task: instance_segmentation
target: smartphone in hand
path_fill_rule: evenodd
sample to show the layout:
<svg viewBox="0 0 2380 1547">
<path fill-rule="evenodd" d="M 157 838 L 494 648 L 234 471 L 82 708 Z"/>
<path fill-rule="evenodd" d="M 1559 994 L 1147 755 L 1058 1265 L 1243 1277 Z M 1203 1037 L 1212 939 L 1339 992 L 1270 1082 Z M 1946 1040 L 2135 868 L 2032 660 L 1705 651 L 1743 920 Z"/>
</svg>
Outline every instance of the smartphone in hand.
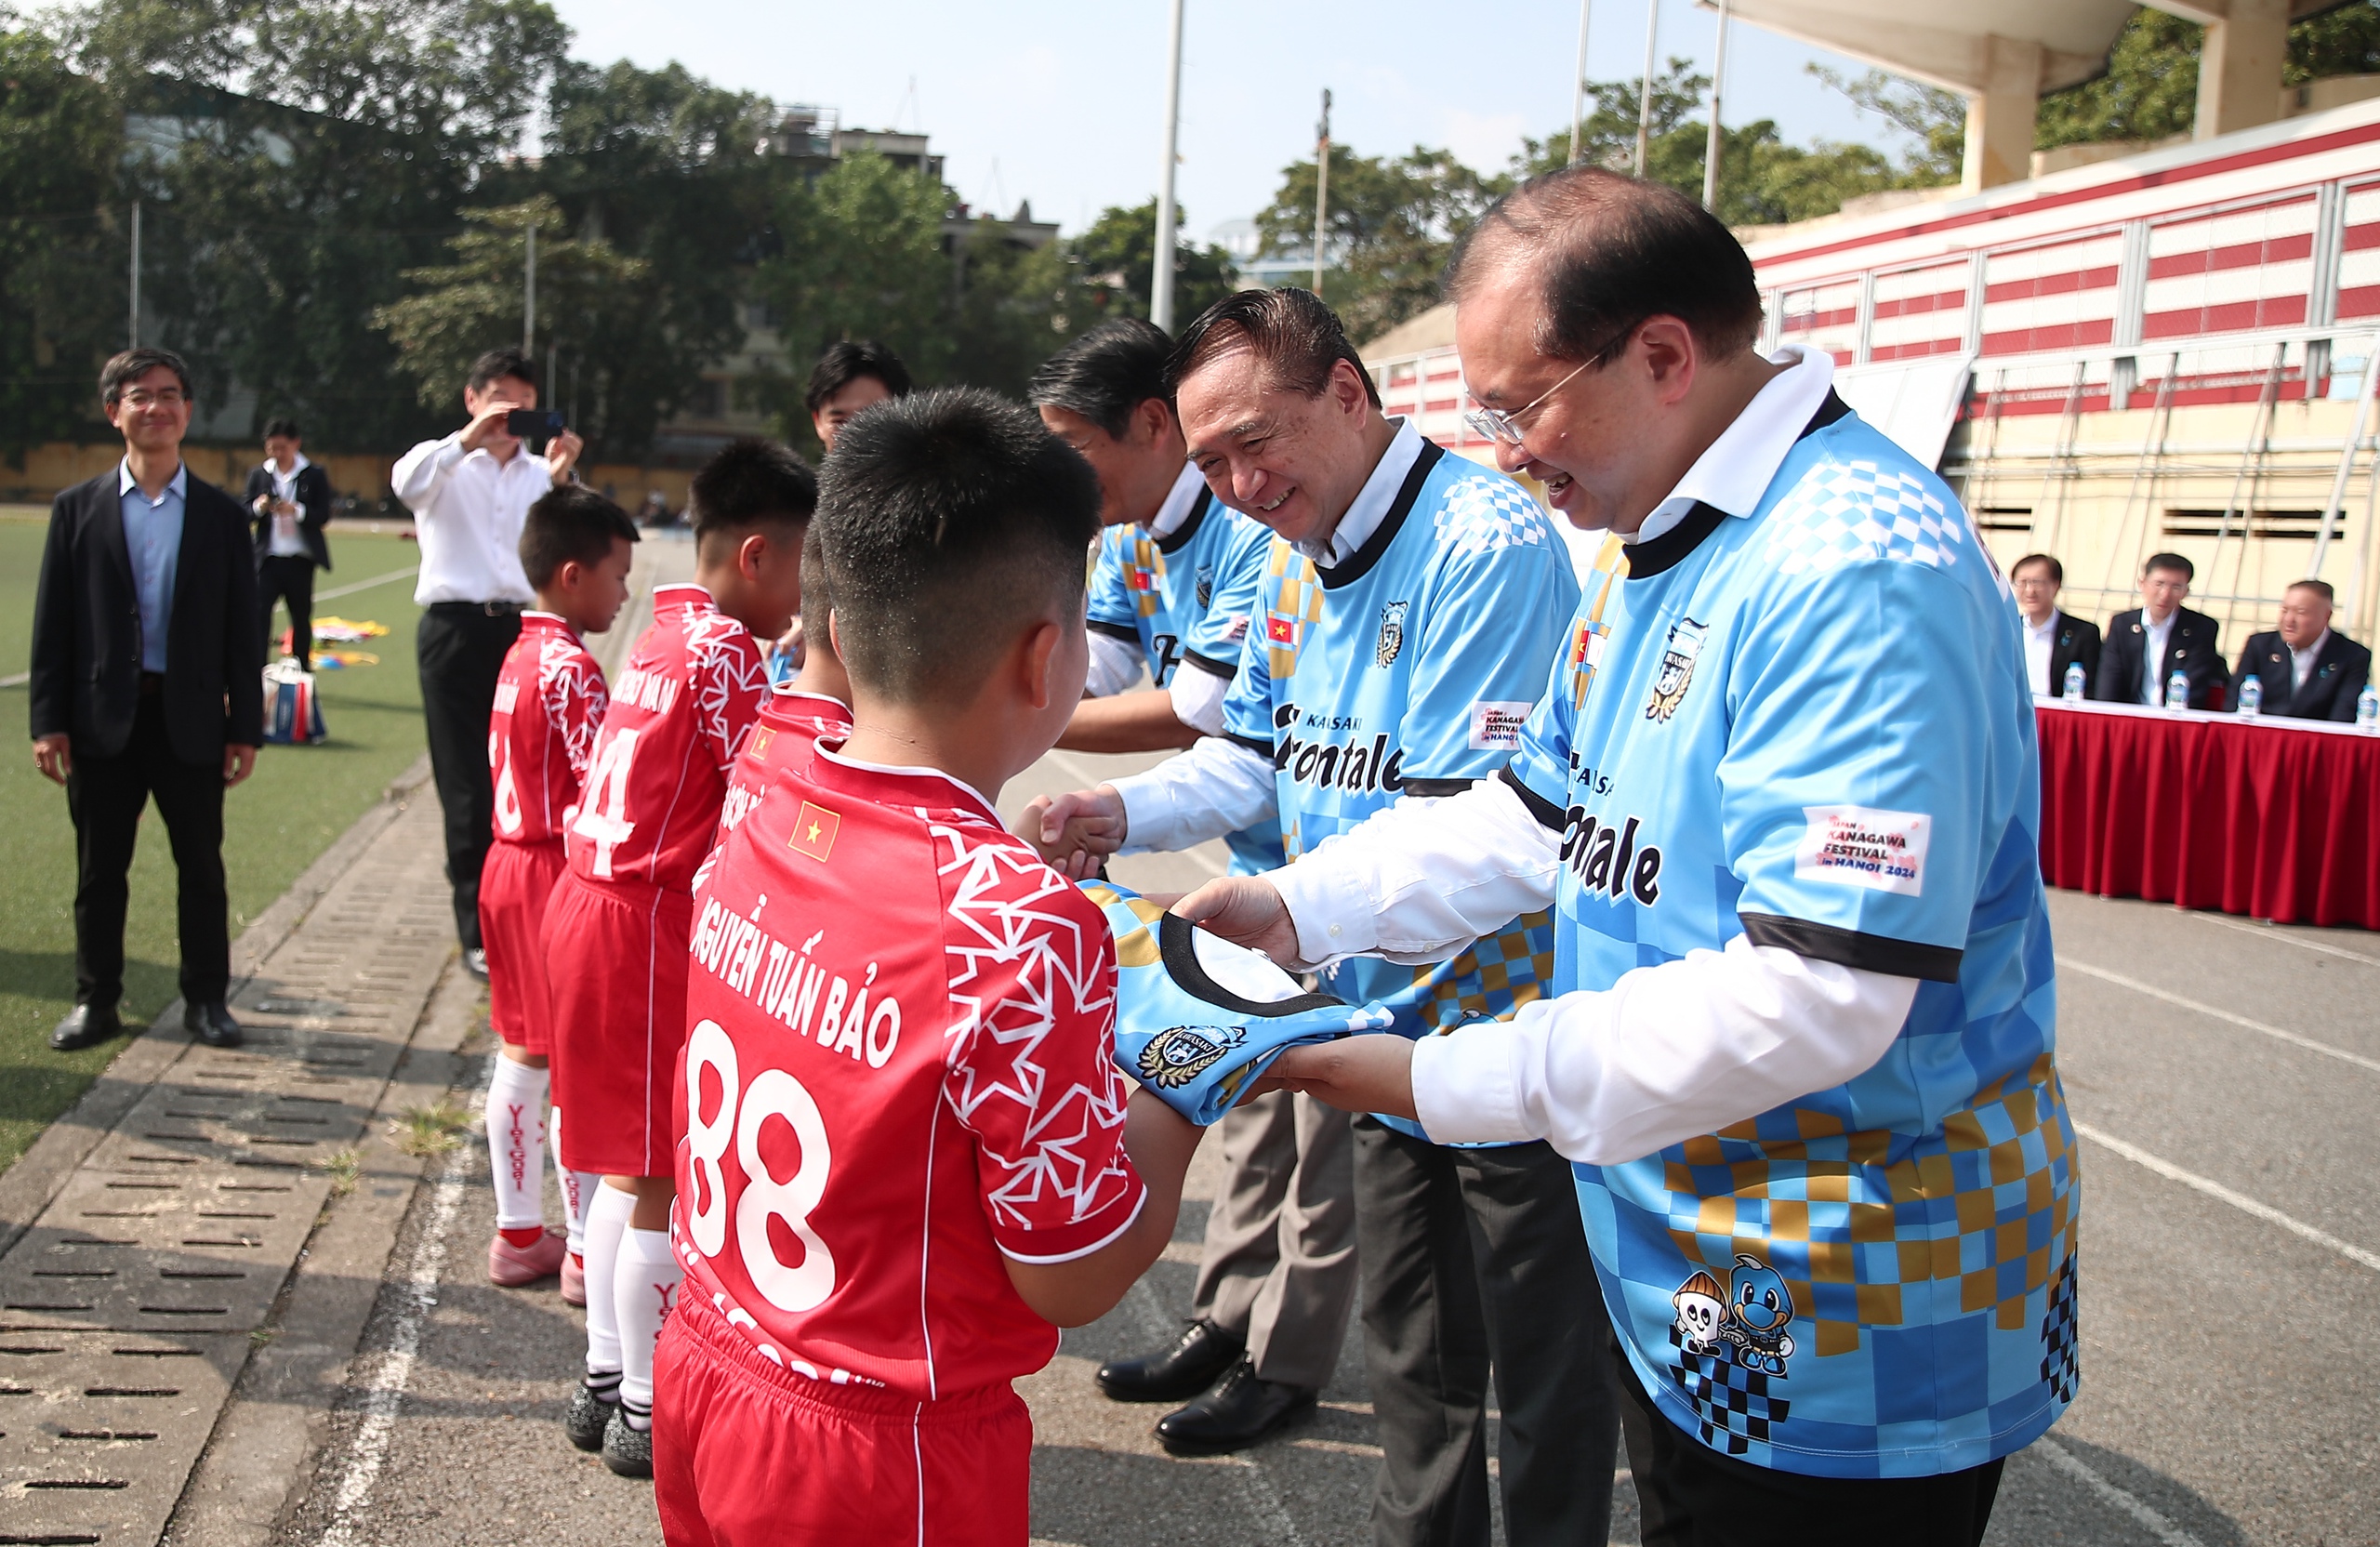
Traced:
<svg viewBox="0 0 2380 1547">
<path fill-rule="evenodd" d="M 565 416 L 562 411 L 554 409 L 514 408 L 508 413 L 506 424 L 507 433 L 514 438 L 534 443 L 543 443 L 561 433 L 565 429 Z"/>
</svg>

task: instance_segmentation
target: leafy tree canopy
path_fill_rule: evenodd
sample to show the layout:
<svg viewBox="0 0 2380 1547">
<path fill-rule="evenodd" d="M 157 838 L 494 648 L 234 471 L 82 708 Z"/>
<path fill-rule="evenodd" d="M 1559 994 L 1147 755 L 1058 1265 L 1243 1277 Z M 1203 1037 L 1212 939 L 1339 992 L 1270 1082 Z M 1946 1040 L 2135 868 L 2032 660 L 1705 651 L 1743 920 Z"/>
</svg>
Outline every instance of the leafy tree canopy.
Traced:
<svg viewBox="0 0 2380 1547">
<path fill-rule="evenodd" d="M 1154 197 L 1135 207 L 1110 206 L 1072 245 L 1096 320 L 1117 317 L 1147 318 L 1155 270 L 1157 201 Z M 1238 287 L 1237 274 L 1227 252 L 1214 245 L 1201 248 L 1185 241 L 1178 243 L 1175 273 L 1175 316 L 1186 320 Z M 1177 231 L 1188 223 L 1186 213 L 1177 211 Z"/>
</svg>

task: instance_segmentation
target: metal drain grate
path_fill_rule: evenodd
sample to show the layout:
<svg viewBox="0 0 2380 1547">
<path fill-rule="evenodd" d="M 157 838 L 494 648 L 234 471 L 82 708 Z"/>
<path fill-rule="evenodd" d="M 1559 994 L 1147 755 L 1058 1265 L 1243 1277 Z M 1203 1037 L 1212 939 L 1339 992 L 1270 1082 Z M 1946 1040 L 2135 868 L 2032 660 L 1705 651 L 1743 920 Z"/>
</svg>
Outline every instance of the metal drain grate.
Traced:
<svg viewBox="0 0 2380 1547">
<path fill-rule="evenodd" d="M 451 949 L 451 935 L 418 928 L 423 892 L 443 898 L 434 802 L 420 802 L 389 825 L 237 998 L 248 1043 L 231 1051 L 192 1043 L 97 1146 L 0 1263 L 0 1547 L 42 1543 L 121 1547 L 156 1541 L 271 1308 L 330 1195 L 325 1161 L 359 1142 Z"/>
</svg>

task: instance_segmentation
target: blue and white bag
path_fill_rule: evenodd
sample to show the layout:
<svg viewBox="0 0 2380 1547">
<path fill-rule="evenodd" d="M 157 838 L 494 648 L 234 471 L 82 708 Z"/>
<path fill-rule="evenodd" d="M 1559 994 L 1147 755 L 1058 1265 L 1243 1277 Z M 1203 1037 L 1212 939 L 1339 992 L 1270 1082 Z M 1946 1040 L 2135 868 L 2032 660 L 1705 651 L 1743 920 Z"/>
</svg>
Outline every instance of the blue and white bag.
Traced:
<svg viewBox="0 0 2380 1547">
<path fill-rule="evenodd" d="M 292 658 L 284 657 L 263 668 L 265 742 L 273 745 L 318 744 L 326 739 L 326 730 L 315 688 L 315 677 Z"/>
<path fill-rule="evenodd" d="M 1262 954 L 1224 940 L 1111 881 L 1083 882 L 1084 892 L 1102 906 L 1114 936 L 1119 966 L 1114 1059 L 1122 1070 L 1197 1125 L 1207 1126 L 1220 1119 L 1285 1048 L 1389 1028 L 1393 1014 L 1378 1006 L 1353 1007 L 1329 995 L 1308 991 L 1286 971 Z"/>
</svg>

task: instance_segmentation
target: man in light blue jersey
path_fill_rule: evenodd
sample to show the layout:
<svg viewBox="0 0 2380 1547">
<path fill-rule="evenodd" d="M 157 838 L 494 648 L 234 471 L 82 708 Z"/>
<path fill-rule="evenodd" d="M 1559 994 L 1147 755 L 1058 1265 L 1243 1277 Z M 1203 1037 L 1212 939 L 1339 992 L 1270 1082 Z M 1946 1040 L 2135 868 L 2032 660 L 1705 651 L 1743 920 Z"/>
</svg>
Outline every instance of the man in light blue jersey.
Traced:
<svg viewBox="0 0 2380 1547">
<path fill-rule="evenodd" d="M 1982 1540 L 2005 1456 L 2043 1434 L 2076 1388 L 2076 1145 L 2055 1063 L 2053 954 L 2037 858 L 2038 761 L 2021 640 L 2009 591 L 1950 491 L 1835 397 L 1824 352 L 1753 350 L 1761 307 L 1749 260 L 1721 224 L 1674 191 L 1584 167 L 1539 178 L 1498 203 L 1459 252 L 1454 284 L 1466 378 L 1504 467 L 1532 471 L 1573 522 L 1619 536 L 1509 769 L 1435 809 L 1400 809 L 1274 877 L 1215 883 L 1182 902 L 1183 912 L 1288 964 L 1356 951 L 1417 960 L 1514 909 L 1557 904 L 1559 990 L 1506 1023 L 1418 1045 L 1375 1035 L 1283 1055 L 1280 1082 L 1356 1109 L 1408 1111 L 1447 1139 L 1547 1138 L 1577 1164 L 1579 1199 L 1613 1327 L 1646 1543 L 1753 1547 L 1818 1540 L 1972 1547 Z"/>
<path fill-rule="evenodd" d="M 1100 477 L 1104 528 L 1087 602 L 1091 662 L 1086 698 L 1057 745 L 1076 751 L 1125 752 L 1180 748 L 1223 731 L 1223 704 L 1264 571 L 1271 532 L 1216 499 L 1188 458 L 1163 378 L 1172 339 L 1144 320 L 1104 322 L 1044 363 L 1027 390 L 1046 425 L 1087 458 Z M 1208 1454 L 1237 1449 L 1267 1434 L 1285 1406 L 1274 1394 L 1316 1390 L 1327 1382 L 1345 1333 L 1357 1283 L 1350 1132 L 1347 1117 L 1309 1098 L 1281 1091 L 1234 1109 L 1220 1123 L 1226 1176 L 1209 1217 L 1188 1326 L 1164 1349 L 1102 1366 L 1099 1386 L 1115 1400 L 1188 1404 L 1158 1421 L 1167 1446 Z M 1277 824 L 1266 817 L 1225 835 L 1233 873 L 1254 874 L 1283 864 Z M 1130 692 L 1145 668 L 1152 687 Z"/>
<path fill-rule="evenodd" d="M 1290 860 L 1393 808 L 1453 796 L 1509 760 L 1578 595 L 1568 556 L 1542 509 L 1511 479 L 1442 452 L 1406 423 L 1384 418 L 1370 379 L 1329 310 L 1306 291 L 1247 291 L 1210 307 L 1176 344 L 1169 376 L 1191 456 L 1215 491 L 1273 529 L 1259 609 L 1226 703 L 1224 731 L 1153 771 L 1050 803 L 1040 838 L 1080 874 L 1104 848 L 1180 848 L 1264 815 L 1277 817 Z M 1355 1189 L 1366 1351 L 1383 1457 L 1372 1522 L 1382 1547 L 1488 1541 L 1486 1411 L 1490 1362 L 1501 1415 L 1501 1481 L 1506 1538 L 1521 1547 L 1605 1540 L 1617 1428 L 1603 1322 L 1566 1163 L 1541 1140 L 1466 1149 L 1440 1145 L 1407 1115 L 1355 1119 Z M 1350 959 L 1324 972 L 1322 986 L 1344 1000 L 1385 1005 L 1403 1038 L 1430 1038 L 1478 1016 L 1507 1015 L 1548 991 L 1554 958 L 1543 900 L 1482 924 L 1417 966 Z"/>
</svg>

